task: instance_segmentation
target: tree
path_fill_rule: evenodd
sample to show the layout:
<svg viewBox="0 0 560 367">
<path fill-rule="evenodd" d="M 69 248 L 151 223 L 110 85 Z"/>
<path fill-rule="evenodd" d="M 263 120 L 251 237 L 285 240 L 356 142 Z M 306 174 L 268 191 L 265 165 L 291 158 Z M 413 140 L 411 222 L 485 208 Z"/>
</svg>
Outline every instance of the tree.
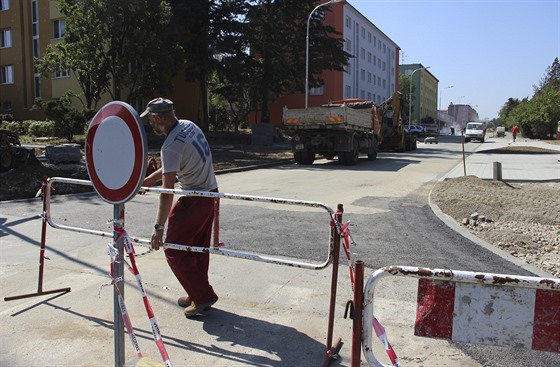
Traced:
<svg viewBox="0 0 560 367">
<path fill-rule="evenodd" d="M 407 98 L 403 98 L 403 113 L 404 111 L 408 115 L 409 107 L 410 103 L 410 95 L 411 76 L 410 76 L 403 74 L 399 74 L 399 88 L 402 94 L 407 96 L 405 97 Z M 414 85 L 412 85 L 413 93 L 414 91 Z"/>
<path fill-rule="evenodd" d="M 103 93 L 108 93 L 113 100 L 124 100 L 130 103 L 139 97 L 152 94 L 154 90 L 170 88 L 169 78 L 176 69 L 178 47 L 167 40 L 165 36 L 171 15 L 169 5 L 166 1 L 154 0 L 123 0 L 113 1 L 91 0 L 57 0 L 58 9 L 66 18 L 66 31 L 63 41 L 50 47 L 37 64 L 44 75 L 52 72 L 70 69 L 76 76 L 86 100 L 86 108 L 93 108 Z"/>
<path fill-rule="evenodd" d="M 510 114 L 521 102 L 519 99 L 515 98 L 509 98 L 505 104 L 502 107 L 499 112 L 499 121 L 506 126 L 512 127 L 514 123 L 510 124 L 509 122 L 508 124 L 508 117 Z"/>
<path fill-rule="evenodd" d="M 282 1 L 264 0 L 251 0 L 247 15 L 248 27 L 245 36 L 248 41 L 252 61 L 250 65 L 253 69 L 252 80 L 259 87 L 255 97 L 259 97 L 260 101 L 261 122 L 270 122 L 269 109 L 269 104 L 281 96 L 298 91 L 305 92 L 305 64 L 307 19 L 313 8 L 317 5 L 315 0 L 286 0 Z M 350 55 L 343 50 L 343 41 L 333 27 L 324 24 L 321 18 L 322 12 L 318 11 L 310 23 L 310 37 L 309 58 L 313 61 L 309 63 L 310 87 L 322 84 L 320 77 L 321 72 L 328 69 L 342 71 L 347 64 Z M 329 11 L 329 7 L 324 7 L 323 11 Z"/>
<path fill-rule="evenodd" d="M 558 57 L 556 57 L 553 62 L 552 65 L 547 68 L 544 77 L 542 78 L 538 87 L 534 87 L 535 91 L 535 94 L 538 94 L 542 90 L 549 86 L 557 90 L 560 90 L 560 63 Z"/>
</svg>

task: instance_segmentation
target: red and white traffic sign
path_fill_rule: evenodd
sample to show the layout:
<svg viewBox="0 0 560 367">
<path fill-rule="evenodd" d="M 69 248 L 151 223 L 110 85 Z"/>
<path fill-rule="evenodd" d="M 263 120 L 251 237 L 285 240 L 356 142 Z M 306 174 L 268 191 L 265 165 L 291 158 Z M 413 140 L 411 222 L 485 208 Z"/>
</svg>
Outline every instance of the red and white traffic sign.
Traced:
<svg viewBox="0 0 560 367">
<path fill-rule="evenodd" d="M 86 138 L 85 151 L 87 171 L 95 189 L 102 199 L 113 204 L 120 204 L 128 201 L 135 196 L 141 186 L 146 173 L 147 151 L 147 140 L 145 131 L 138 113 L 129 105 L 123 102 L 115 101 L 107 104 L 100 109 L 91 121 Z"/>
</svg>

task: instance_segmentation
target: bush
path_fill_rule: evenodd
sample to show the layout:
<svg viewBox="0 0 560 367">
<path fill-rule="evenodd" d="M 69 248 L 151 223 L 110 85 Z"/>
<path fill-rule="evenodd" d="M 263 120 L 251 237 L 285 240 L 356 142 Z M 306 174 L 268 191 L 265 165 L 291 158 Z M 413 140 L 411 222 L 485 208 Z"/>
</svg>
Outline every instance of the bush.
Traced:
<svg viewBox="0 0 560 367">
<path fill-rule="evenodd" d="M 55 135 L 55 125 L 54 121 L 36 121 L 30 120 L 29 123 L 28 134 L 34 137 L 46 137 Z"/>
<path fill-rule="evenodd" d="M 14 116 L 11 114 L 0 114 L 0 121 L 3 122 L 14 122 Z"/>
</svg>

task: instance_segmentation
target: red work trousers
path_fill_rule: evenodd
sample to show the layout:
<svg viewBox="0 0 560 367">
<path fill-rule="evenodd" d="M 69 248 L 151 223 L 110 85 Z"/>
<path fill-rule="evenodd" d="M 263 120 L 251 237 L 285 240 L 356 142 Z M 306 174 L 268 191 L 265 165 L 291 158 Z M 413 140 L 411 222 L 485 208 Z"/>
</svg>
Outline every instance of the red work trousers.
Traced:
<svg viewBox="0 0 560 367">
<path fill-rule="evenodd" d="M 214 216 L 214 198 L 204 197 L 186 197 L 182 196 L 174 205 L 170 213 L 167 233 L 165 242 L 200 247 L 209 247 L 211 242 L 212 227 Z M 195 304 L 203 304 L 213 301 L 218 298 L 208 280 L 209 258 L 209 253 L 202 253 L 169 249 L 165 249 L 166 259 L 172 271 L 184 289 Z"/>
</svg>

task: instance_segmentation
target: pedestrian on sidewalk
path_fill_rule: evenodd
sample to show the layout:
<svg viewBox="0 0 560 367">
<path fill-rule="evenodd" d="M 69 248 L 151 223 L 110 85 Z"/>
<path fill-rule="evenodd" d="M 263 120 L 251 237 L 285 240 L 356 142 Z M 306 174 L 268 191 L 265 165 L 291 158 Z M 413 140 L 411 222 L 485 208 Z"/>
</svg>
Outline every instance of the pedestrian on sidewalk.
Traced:
<svg viewBox="0 0 560 367">
<path fill-rule="evenodd" d="M 203 132 L 196 124 L 188 120 L 177 120 L 172 101 L 164 98 L 157 98 L 150 101 L 141 117 L 147 116 L 155 134 L 166 137 L 160 152 L 161 167 L 144 179 L 143 186 L 150 187 L 160 180 L 164 189 L 173 189 L 177 178 L 182 190 L 193 190 L 211 192 L 218 192 L 218 187 L 213 168 L 211 150 Z M 158 208 L 153 231 L 151 237 L 151 248 L 158 251 L 163 245 L 164 228 L 168 220 L 165 242 L 198 247 L 210 247 L 212 228 L 214 217 L 214 197 L 182 196 L 173 204 L 174 194 L 161 193 L 159 197 Z M 187 294 L 178 299 L 178 304 L 184 308 L 185 317 L 191 317 L 209 309 L 219 299 L 208 280 L 209 254 L 165 248 L 164 252 L 170 268 Z"/>
<path fill-rule="evenodd" d="M 517 141 L 516 140 L 516 136 L 518 132 L 518 128 L 517 125 L 515 125 L 513 126 L 511 132 L 512 130 L 513 142 Z"/>
</svg>

